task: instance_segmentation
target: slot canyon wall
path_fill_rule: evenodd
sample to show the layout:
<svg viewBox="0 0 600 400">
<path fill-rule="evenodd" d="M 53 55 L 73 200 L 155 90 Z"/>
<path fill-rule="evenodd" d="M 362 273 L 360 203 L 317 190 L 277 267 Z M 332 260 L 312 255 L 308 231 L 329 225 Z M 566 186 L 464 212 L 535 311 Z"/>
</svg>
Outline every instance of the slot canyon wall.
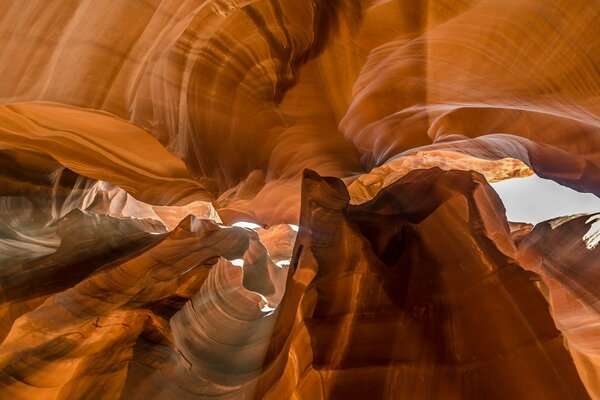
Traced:
<svg viewBox="0 0 600 400">
<path fill-rule="evenodd" d="M 30 400 L 105 399 L 600 399 L 600 248 L 589 228 L 600 215 L 573 215 L 532 225 L 506 219 L 504 206 L 490 183 L 534 174 L 600 197 L 600 2 L 583 0 L 0 0 L 0 399 Z"/>
</svg>

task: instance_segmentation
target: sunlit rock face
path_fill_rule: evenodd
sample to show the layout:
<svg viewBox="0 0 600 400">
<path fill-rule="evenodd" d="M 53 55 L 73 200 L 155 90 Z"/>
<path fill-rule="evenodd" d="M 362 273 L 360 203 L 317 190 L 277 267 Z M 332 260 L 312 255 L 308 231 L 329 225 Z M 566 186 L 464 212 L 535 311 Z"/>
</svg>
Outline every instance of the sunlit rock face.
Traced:
<svg viewBox="0 0 600 400">
<path fill-rule="evenodd" d="M 569 215 L 534 225 L 506 219 L 504 206 L 489 183 L 536 174 L 582 192 L 600 195 L 600 3 L 582 0 L 380 1 L 302 0 L 0 1 L 0 399 L 600 399 L 600 272 L 599 215 Z"/>
</svg>

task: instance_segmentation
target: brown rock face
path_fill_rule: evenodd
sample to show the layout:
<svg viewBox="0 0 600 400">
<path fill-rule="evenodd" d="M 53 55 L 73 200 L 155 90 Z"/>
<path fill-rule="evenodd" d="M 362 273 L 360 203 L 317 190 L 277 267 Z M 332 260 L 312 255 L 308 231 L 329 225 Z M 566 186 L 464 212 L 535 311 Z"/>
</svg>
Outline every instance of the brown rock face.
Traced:
<svg viewBox="0 0 600 400">
<path fill-rule="evenodd" d="M 600 399 L 600 246 L 590 227 L 600 214 L 567 216 L 535 225 L 506 219 L 504 206 L 489 183 L 535 174 L 600 197 L 600 2 L 577 0 L 198 0 L 26 1 L 0 0 L 0 400 L 136 399 Z"/>
<path fill-rule="evenodd" d="M 538 279 L 502 252 L 497 242 L 509 242 L 507 225 L 494 213 L 501 205 L 481 175 L 458 171 L 444 172 L 437 169 L 412 172 L 381 192 L 371 201 L 359 206 L 348 206 L 348 196 L 341 182 L 307 173 L 300 231 L 296 246 L 297 268 L 278 313 L 293 305 L 284 302 L 299 291 L 295 309 L 299 309 L 292 330 L 308 336 L 311 363 L 304 367 L 317 373 L 304 376 L 308 383 L 296 385 L 296 394 L 303 398 L 322 396 L 328 398 L 479 398 L 483 392 L 487 398 L 586 398 L 587 394 L 552 319 L 547 303 L 536 286 Z M 289 350 L 294 354 L 294 341 Z"/>
</svg>

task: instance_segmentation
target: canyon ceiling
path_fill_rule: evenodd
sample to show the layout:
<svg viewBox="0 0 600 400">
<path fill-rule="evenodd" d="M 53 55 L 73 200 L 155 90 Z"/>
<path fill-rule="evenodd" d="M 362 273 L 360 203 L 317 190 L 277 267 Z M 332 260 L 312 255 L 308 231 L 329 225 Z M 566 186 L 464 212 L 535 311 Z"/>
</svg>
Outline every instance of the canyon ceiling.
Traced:
<svg viewBox="0 0 600 400">
<path fill-rule="evenodd" d="M 0 0 L 0 399 L 296 399 L 600 399 L 600 247 L 590 227 L 600 214 L 572 215 L 536 224 L 507 220 L 504 205 L 489 183 L 535 175 L 600 197 L 600 1 L 587 0 Z"/>
</svg>

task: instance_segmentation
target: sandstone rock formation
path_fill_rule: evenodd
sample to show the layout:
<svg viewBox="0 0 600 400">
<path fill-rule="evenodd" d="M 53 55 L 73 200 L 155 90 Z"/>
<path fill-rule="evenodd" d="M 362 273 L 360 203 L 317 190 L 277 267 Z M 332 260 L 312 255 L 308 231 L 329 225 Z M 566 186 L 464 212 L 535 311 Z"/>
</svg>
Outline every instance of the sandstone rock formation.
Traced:
<svg viewBox="0 0 600 400">
<path fill-rule="evenodd" d="M 600 3 L 581 0 L 126 0 L 0 1 L 0 399 L 600 399 L 600 245 L 592 227 L 600 215 L 574 215 L 533 225 L 506 219 L 504 206 L 488 183 L 535 174 L 600 197 Z"/>
</svg>

